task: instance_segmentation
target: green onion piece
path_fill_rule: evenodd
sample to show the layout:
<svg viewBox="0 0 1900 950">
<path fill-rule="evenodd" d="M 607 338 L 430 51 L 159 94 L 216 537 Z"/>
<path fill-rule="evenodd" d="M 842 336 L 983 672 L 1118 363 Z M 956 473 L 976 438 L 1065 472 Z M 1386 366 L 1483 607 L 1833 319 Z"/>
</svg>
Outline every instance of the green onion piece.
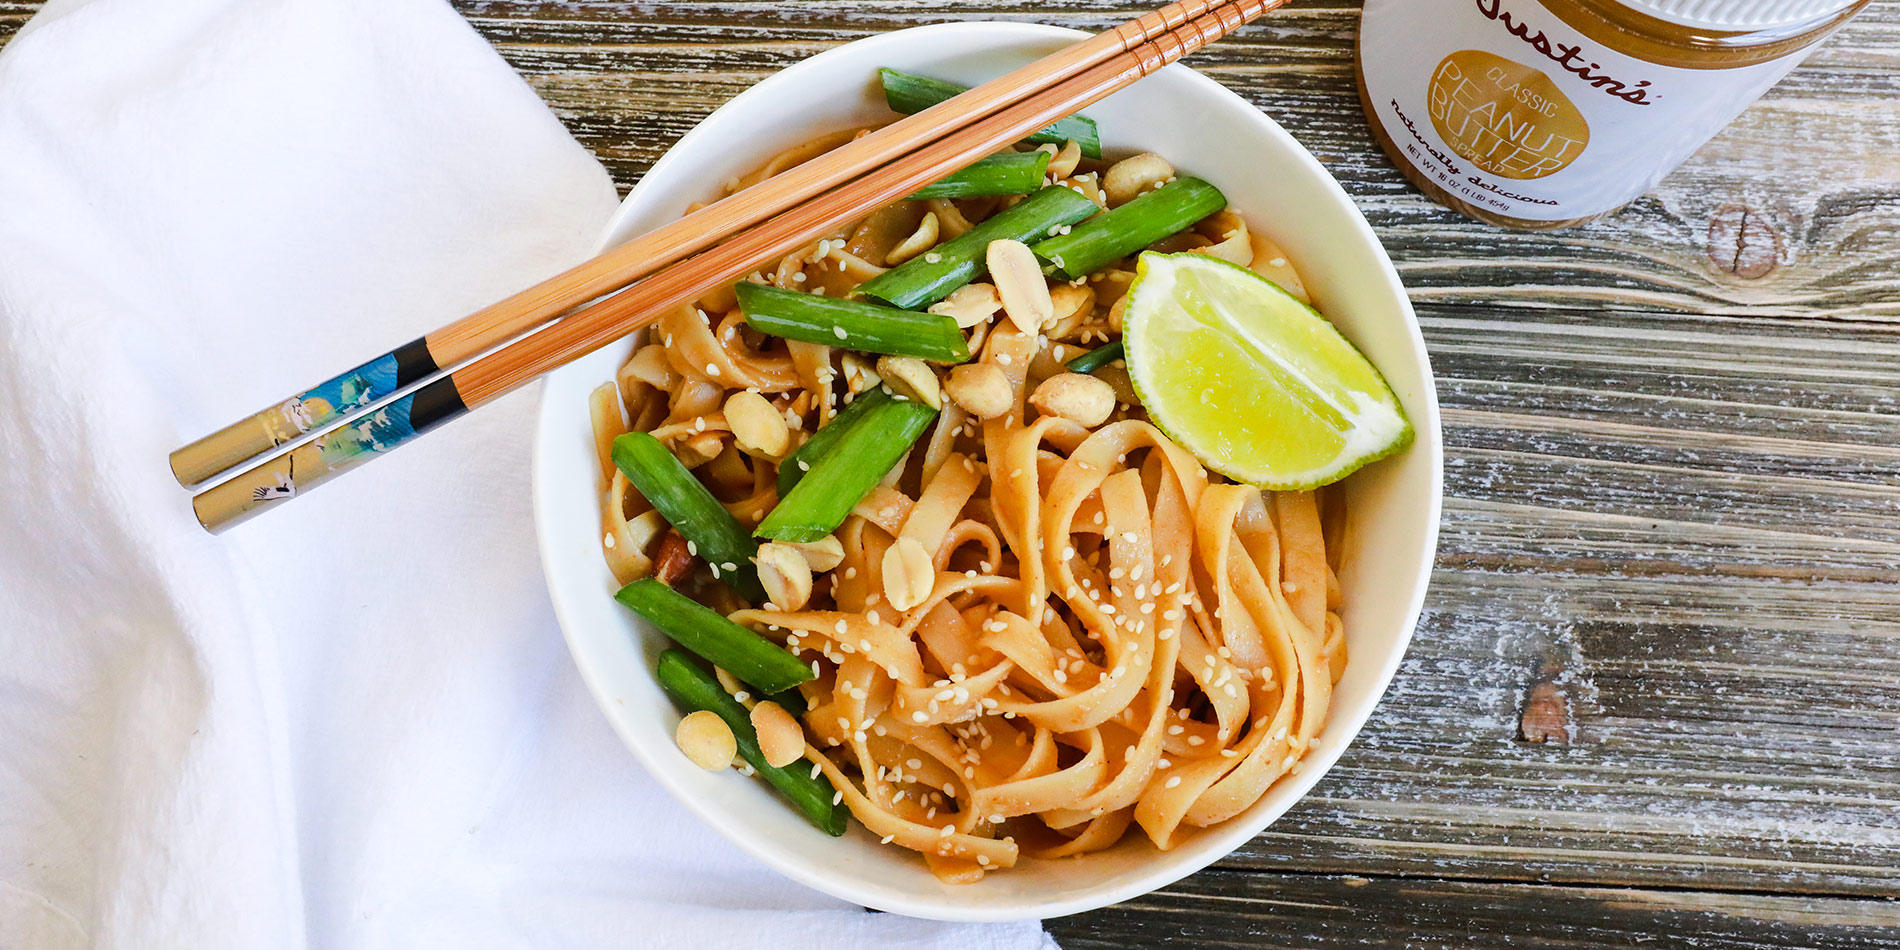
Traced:
<svg viewBox="0 0 1900 950">
<path fill-rule="evenodd" d="M 808 711 L 809 707 L 802 693 L 795 688 L 765 697 L 766 699 L 775 703 L 794 716 L 802 716 Z"/>
<path fill-rule="evenodd" d="M 986 251 L 992 240 L 1010 239 L 1031 243 L 1053 234 L 1060 227 L 1074 224 L 1100 212 L 1100 208 L 1084 196 L 1064 186 L 1048 186 L 976 225 L 973 229 L 861 284 L 857 290 L 862 296 L 901 308 L 918 309 L 934 303 L 987 272 Z"/>
<path fill-rule="evenodd" d="M 1054 276 L 1067 281 L 1088 275 L 1117 260 L 1187 228 L 1227 206 L 1225 196 L 1212 185 L 1198 178 L 1184 177 L 1138 197 L 1063 234 L 1032 244 L 1032 250 L 1044 261 L 1055 266 Z"/>
<path fill-rule="evenodd" d="M 937 416 L 939 411 L 912 400 L 895 398 L 872 408 L 814 462 L 811 469 L 757 527 L 756 535 L 777 540 L 804 543 L 818 540 L 836 529 L 864 496 L 887 475 Z"/>
<path fill-rule="evenodd" d="M 822 426 L 802 445 L 783 460 L 778 469 L 777 484 L 778 494 L 781 499 L 785 498 L 821 456 L 825 454 L 854 426 L 876 406 L 892 401 L 894 397 L 886 388 L 880 386 L 861 394 L 846 406 L 826 424 Z"/>
<path fill-rule="evenodd" d="M 802 759 L 787 768 L 774 768 L 766 762 L 746 708 L 722 689 L 714 677 L 700 667 L 683 651 L 669 649 L 661 653 L 656 672 L 661 687 L 674 702 L 688 711 L 709 710 L 724 720 L 734 735 L 739 755 L 816 827 L 835 838 L 845 833 L 848 810 L 840 804 L 832 804 L 837 791 L 824 776 L 814 778 Z"/>
<path fill-rule="evenodd" d="M 959 198 L 1004 195 L 1027 194 L 1041 187 L 1051 156 L 1042 150 L 1022 153 L 1003 153 L 986 157 L 910 195 L 908 201 L 935 198 Z"/>
<path fill-rule="evenodd" d="M 1124 345 L 1120 339 L 1076 357 L 1067 362 L 1066 366 L 1071 372 L 1087 374 L 1115 361 L 1124 359 Z"/>
<path fill-rule="evenodd" d="M 969 359 L 968 345 L 954 318 L 787 290 L 763 284 L 741 283 L 735 286 L 738 303 L 749 325 L 764 333 L 785 338 L 868 352 L 920 358 L 942 363 L 959 363 Z"/>
<path fill-rule="evenodd" d="M 760 691 L 762 696 L 779 693 L 815 678 L 812 669 L 787 650 L 651 577 L 632 582 L 616 593 L 615 599 L 660 629 L 679 644 Z"/>
<path fill-rule="evenodd" d="M 616 465 L 670 525 L 692 544 L 696 553 L 710 564 L 715 576 L 725 581 L 736 593 L 756 603 L 767 599 L 751 561 L 756 553 L 756 543 L 734 517 L 665 446 L 646 432 L 631 432 L 615 438 L 611 454 Z"/>
<path fill-rule="evenodd" d="M 968 90 L 967 86 L 884 68 L 878 72 L 887 103 L 893 111 L 905 114 L 915 114 Z M 1072 139 L 1077 142 L 1084 156 L 1098 160 L 1102 155 L 1098 130 L 1095 121 L 1080 115 L 1074 115 L 1063 119 L 1027 137 L 1026 142 L 1054 144 L 1059 147 Z"/>
</svg>

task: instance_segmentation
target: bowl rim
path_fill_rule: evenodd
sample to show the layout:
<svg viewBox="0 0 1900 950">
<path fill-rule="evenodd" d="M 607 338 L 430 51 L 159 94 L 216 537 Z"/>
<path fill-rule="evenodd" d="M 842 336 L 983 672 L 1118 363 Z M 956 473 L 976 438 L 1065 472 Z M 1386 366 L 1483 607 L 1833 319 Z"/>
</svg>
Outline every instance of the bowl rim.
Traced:
<svg viewBox="0 0 1900 950">
<path fill-rule="evenodd" d="M 1376 689 L 1363 715 L 1351 724 L 1328 722 L 1328 742 L 1309 753 L 1288 804 L 1253 821 L 1236 818 L 1198 832 L 1195 840 L 1214 839 L 1193 858 L 1157 861 L 1153 868 L 1125 875 L 1068 896 L 1041 900 L 950 903 L 922 893 L 897 899 L 861 890 L 851 879 L 793 864 L 725 824 L 722 806 L 702 802 L 674 780 L 671 768 L 657 761 L 611 711 L 612 689 L 576 652 L 577 620 L 567 605 L 549 553 L 557 547 L 548 506 L 555 487 L 549 467 L 560 450 L 551 448 L 560 419 L 543 385 L 537 409 L 531 486 L 538 546 L 551 604 L 577 671 L 623 744 L 670 796 L 738 848 L 785 877 L 851 903 L 920 918 L 968 922 L 1003 922 L 1055 917 L 1091 910 L 1140 896 L 1206 868 L 1251 840 L 1306 796 L 1356 738 L 1386 695 L 1419 622 L 1436 552 L 1443 497 L 1442 431 L 1434 377 L 1415 311 L 1389 256 L 1359 209 L 1330 172 L 1271 117 L 1213 79 L 1177 63 L 1165 68 L 1196 89 L 1195 96 L 1229 97 L 1246 104 L 1259 125 L 1251 131 L 1288 147 L 1288 159 L 1310 165 L 1325 180 L 1327 196 L 1382 265 L 1379 275 L 1397 302 L 1421 384 L 1413 422 L 1417 437 L 1408 452 L 1427 452 L 1430 480 L 1422 540 L 1423 553 L 1401 631 L 1371 683 Z M 603 251 L 628 219 L 643 212 L 636 200 L 712 133 L 707 130 L 722 113 L 741 109 L 773 92 L 763 85 L 780 86 L 821 69 L 844 51 L 914 40 L 920 34 L 949 36 L 971 34 L 993 39 L 1070 41 L 1090 35 L 1086 31 L 1021 21 L 969 20 L 925 25 L 878 33 L 837 46 L 775 72 L 719 106 L 676 141 L 631 189 L 604 226 L 595 253 Z M 1155 852 L 1159 859 L 1179 852 Z"/>
</svg>

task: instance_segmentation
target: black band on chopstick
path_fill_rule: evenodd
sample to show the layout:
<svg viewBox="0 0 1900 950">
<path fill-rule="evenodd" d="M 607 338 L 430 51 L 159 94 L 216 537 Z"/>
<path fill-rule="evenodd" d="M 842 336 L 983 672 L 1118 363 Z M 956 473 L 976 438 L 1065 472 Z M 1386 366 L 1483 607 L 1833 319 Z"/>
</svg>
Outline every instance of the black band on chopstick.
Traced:
<svg viewBox="0 0 1900 950">
<path fill-rule="evenodd" d="M 402 388 L 426 378 L 438 371 L 439 367 L 428 348 L 425 336 L 410 342 L 392 351 L 396 366 L 397 388 Z"/>
<path fill-rule="evenodd" d="M 454 384 L 453 378 L 446 376 L 417 390 L 413 394 L 409 417 L 411 426 L 418 435 L 467 411 L 467 407 Z"/>
</svg>

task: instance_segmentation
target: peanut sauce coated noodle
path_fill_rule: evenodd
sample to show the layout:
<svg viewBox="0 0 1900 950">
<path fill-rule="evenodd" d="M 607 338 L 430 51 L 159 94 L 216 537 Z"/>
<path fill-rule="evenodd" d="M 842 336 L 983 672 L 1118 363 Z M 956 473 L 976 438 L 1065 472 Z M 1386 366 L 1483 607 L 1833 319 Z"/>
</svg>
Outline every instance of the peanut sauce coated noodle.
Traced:
<svg viewBox="0 0 1900 950">
<path fill-rule="evenodd" d="M 764 336 L 748 328 L 729 289 L 664 318 L 589 405 L 602 461 L 603 554 L 622 584 L 654 573 L 815 664 L 819 678 L 804 685 L 806 762 L 832 781 L 854 818 L 887 843 L 916 851 L 944 882 L 970 882 L 1029 857 L 1054 859 L 1108 848 L 1135 828 L 1161 850 L 1243 811 L 1299 764 L 1326 720 L 1332 689 L 1347 661 L 1336 568 L 1343 513 L 1332 495 L 1261 492 L 1214 475 L 1147 420 L 1119 362 L 1095 371 L 1117 393 L 1117 409 L 1093 428 L 1035 410 L 1028 395 L 1072 358 L 1119 337 L 1119 302 L 1133 278 L 1132 259 L 1052 290 L 1056 316 L 1033 335 L 1006 319 L 986 286 L 950 300 L 980 360 L 1001 369 L 1008 410 L 981 420 L 952 401 L 899 465 L 812 554 L 810 596 L 796 605 L 748 604 L 664 542 L 668 526 L 613 464 L 607 451 L 616 435 L 635 429 L 658 437 L 748 529 L 777 504 L 777 458 L 740 447 L 726 399 L 745 390 L 761 393 L 789 424 L 793 449 L 875 381 L 874 356 Z M 900 201 L 748 278 L 784 288 L 836 296 L 986 219 L 1015 199 Z M 1252 268 L 1303 294 L 1281 251 L 1228 211 L 1164 241 L 1163 251 L 1197 250 Z M 1103 205 L 1172 169 L 1152 155 L 1122 167 L 1059 155 L 1051 177 Z M 727 194 L 850 140 L 850 131 L 811 142 L 726 185 Z M 890 591 L 922 598 L 899 610 Z"/>
</svg>

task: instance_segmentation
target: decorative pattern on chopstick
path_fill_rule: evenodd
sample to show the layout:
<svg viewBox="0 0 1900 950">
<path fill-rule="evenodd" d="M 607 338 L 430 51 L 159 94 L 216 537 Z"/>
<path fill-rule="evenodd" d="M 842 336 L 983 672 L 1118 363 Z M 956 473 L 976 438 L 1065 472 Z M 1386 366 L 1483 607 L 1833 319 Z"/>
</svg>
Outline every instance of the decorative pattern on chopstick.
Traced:
<svg viewBox="0 0 1900 950">
<path fill-rule="evenodd" d="M 880 354 L 915 357 L 941 363 L 961 363 L 971 358 L 965 338 L 951 317 L 828 297 L 749 282 L 736 285 L 734 294 L 749 326 L 764 333 L 784 338 Z"/>
<path fill-rule="evenodd" d="M 862 499 L 899 462 L 938 415 L 938 411 L 915 401 L 893 399 L 871 408 L 821 455 L 798 483 L 765 518 L 754 532 L 760 536 L 788 542 L 813 542 L 835 530 Z"/>
<path fill-rule="evenodd" d="M 955 100 L 918 113 L 615 248 L 554 277 L 431 332 L 425 337 L 334 378 L 333 383 L 380 366 L 387 358 L 419 368 L 415 356 L 426 355 L 434 367 L 451 368 L 591 300 L 692 255 L 846 181 L 955 132 L 966 125 L 1100 66 L 1149 41 L 1179 43 L 1171 31 L 1189 31 L 1191 49 L 1284 0 L 1242 0 L 1239 6 L 1257 5 L 1259 9 L 1237 13 L 1222 6 L 1229 0 L 1181 0 L 1075 44 L 982 85 Z M 180 484 L 192 487 L 286 442 L 283 412 L 314 392 L 321 393 L 326 383 L 247 417 L 173 453 L 170 463 Z M 331 403 L 340 415 L 352 414 L 346 406 Z M 306 430 L 324 425 L 313 417 Z M 1201 21 L 1216 23 L 1211 35 Z"/>
<path fill-rule="evenodd" d="M 619 435 L 613 442 L 611 455 L 616 466 L 660 514 L 687 541 L 690 552 L 706 560 L 715 578 L 724 580 L 739 595 L 758 603 L 766 598 L 752 561 L 758 545 L 732 514 L 711 493 L 660 441 L 644 431 Z"/>
<path fill-rule="evenodd" d="M 214 533 L 276 502 L 283 501 L 354 468 L 462 414 L 467 408 L 451 378 L 444 377 L 292 450 L 257 465 L 194 496 L 192 505 L 199 522 Z"/>
<path fill-rule="evenodd" d="M 1175 19 L 1186 6 L 1179 3 L 1159 12 L 1178 24 L 1149 43 L 1127 50 L 962 129 L 959 134 L 899 159 L 747 229 L 679 264 L 657 271 L 641 281 L 636 292 L 616 294 L 454 371 L 449 390 L 470 408 L 486 404 L 542 374 L 648 325 L 662 314 L 831 232 L 870 209 L 896 200 L 1018 140 L 1024 134 L 1089 105 L 1196 50 L 1242 24 L 1283 4 L 1286 0 L 1236 0 L 1184 24 Z M 233 505 L 218 496 L 223 484 L 193 497 L 202 524 L 214 533 L 261 509 Z M 251 468 L 233 480 L 251 484 L 278 463 L 275 459 Z M 1078 54 L 1073 46 L 1053 57 L 1066 70 Z M 1112 31 L 1140 31 L 1149 16 Z M 784 173 L 792 176 L 816 160 Z"/>
<path fill-rule="evenodd" d="M 615 596 L 618 601 L 660 629 L 679 644 L 761 692 L 761 697 L 781 692 L 815 678 L 812 669 L 787 650 L 651 577 L 628 583 Z"/>
<path fill-rule="evenodd" d="M 959 171 L 908 196 L 910 200 L 960 198 L 1028 194 L 1041 186 L 1052 156 L 1047 152 L 1039 150 L 1025 153 L 1005 153 L 986 157 Z"/>
<path fill-rule="evenodd" d="M 978 224 L 975 228 L 858 286 L 859 295 L 901 308 L 918 309 L 934 303 L 987 272 L 985 254 L 991 241 L 1009 239 L 1027 243 L 1046 236 L 1063 226 L 1072 225 L 1101 211 L 1093 201 L 1064 186 L 1049 186 Z"/>
<path fill-rule="evenodd" d="M 777 768 L 769 765 L 759 747 L 757 733 L 744 706 L 723 691 L 714 677 L 702 669 L 683 651 L 670 649 L 661 653 L 656 670 L 657 679 L 665 693 L 687 711 L 706 710 L 719 715 L 733 733 L 739 755 L 816 827 L 834 837 L 844 835 L 849 810 L 835 802 L 837 791 L 827 778 L 813 776 L 813 771 L 803 767 L 802 760 L 786 768 Z"/>
<path fill-rule="evenodd" d="M 383 399 L 434 374 L 439 369 L 424 339 L 418 339 L 336 376 L 171 453 L 169 461 L 180 484 L 194 485 L 235 465 Z"/>
<path fill-rule="evenodd" d="M 893 401 L 894 395 L 881 385 L 859 395 L 853 400 L 829 422 L 820 427 L 807 441 L 785 459 L 778 469 L 777 490 L 781 500 L 787 496 L 816 461 L 828 452 L 875 407 Z"/>
<path fill-rule="evenodd" d="M 878 71 L 887 103 L 892 110 L 902 114 L 913 114 L 963 93 L 968 88 L 957 84 L 887 68 Z M 1096 123 L 1083 116 L 1074 114 L 1025 137 L 1024 141 L 1062 146 L 1069 140 L 1076 141 L 1086 157 L 1099 159 L 1102 153 Z"/>
<path fill-rule="evenodd" d="M 1215 186 L 1201 179 L 1185 176 L 1127 202 L 1106 213 L 1078 225 L 1068 233 L 1047 238 L 1031 246 L 1038 257 L 1054 266 L 1054 275 L 1069 281 L 1086 275 L 1191 226 L 1226 207 L 1226 198 Z"/>
</svg>

